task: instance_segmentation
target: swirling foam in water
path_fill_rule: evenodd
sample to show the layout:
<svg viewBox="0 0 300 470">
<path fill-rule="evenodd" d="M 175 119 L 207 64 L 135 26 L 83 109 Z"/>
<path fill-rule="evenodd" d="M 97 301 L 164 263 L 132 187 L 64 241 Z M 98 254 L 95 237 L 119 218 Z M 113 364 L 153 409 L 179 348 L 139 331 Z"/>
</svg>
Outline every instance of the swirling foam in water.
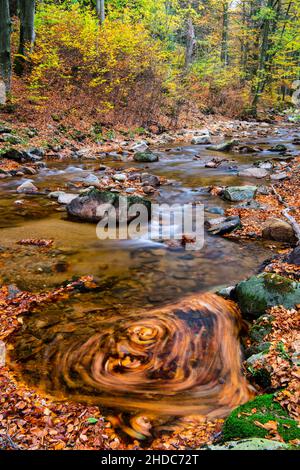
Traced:
<svg viewBox="0 0 300 470">
<path fill-rule="evenodd" d="M 76 334 L 76 318 L 67 330 L 63 328 L 55 335 L 51 334 L 48 339 L 32 350 L 28 358 L 16 360 L 18 353 L 18 340 L 17 338 L 14 360 L 26 375 L 30 372 L 34 382 L 48 392 L 58 395 L 62 393 L 69 398 L 128 411 L 141 411 L 157 416 L 205 415 L 211 418 L 226 416 L 231 409 L 248 400 L 249 390 L 246 381 L 241 373 L 241 357 L 238 337 L 241 325 L 241 317 L 234 304 L 212 294 L 198 296 L 193 296 L 173 305 L 157 309 L 133 311 L 132 313 L 100 314 L 95 313 L 94 322 L 94 334 Z M 70 331 L 63 336 L 60 331 Z M 29 341 L 25 341 L 27 351 Z M 24 339 L 24 330 L 20 336 Z M 80 319 L 81 326 L 85 320 Z"/>
</svg>

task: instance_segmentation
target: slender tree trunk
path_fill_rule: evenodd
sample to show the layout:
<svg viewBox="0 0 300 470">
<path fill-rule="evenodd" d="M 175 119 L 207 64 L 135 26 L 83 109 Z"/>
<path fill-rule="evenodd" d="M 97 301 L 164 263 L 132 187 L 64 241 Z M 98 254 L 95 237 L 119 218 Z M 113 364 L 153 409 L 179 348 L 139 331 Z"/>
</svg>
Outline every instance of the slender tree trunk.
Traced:
<svg viewBox="0 0 300 470">
<path fill-rule="evenodd" d="M 11 86 L 11 49 L 10 42 L 11 24 L 9 6 L 9 0 L 0 0 L 0 76 L 3 81 L 2 87 L 3 95 L 1 92 L 0 100 L 4 103 L 6 98 L 6 94 L 10 92 Z"/>
<path fill-rule="evenodd" d="M 192 62 L 196 41 L 195 30 L 192 17 L 190 15 L 187 20 L 187 37 L 186 44 L 185 65 L 186 70 L 190 65 Z"/>
<path fill-rule="evenodd" d="M 262 36 L 260 48 L 258 66 L 256 76 L 256 84 L 254 88 L 252 106 L 251 111 L 254 116 L 258 115 L 257 114 L 257 107 L 261 96 L 268 82 L 269 77 L 270 63 L 271 59 L 269 51 L 270 47 L 270 36 L 272 32 L 276 29 L 278 17 L 280 12 L 280 3 L 276 0 L 268 0 L 267 7 L 275 11 L 275 6 L 277 6 L 276 15 L 273 19 L 266 18 L 263 22 L 261 30 L 262 32 L 261 34 Z"/>
<path fill-rule="evenodd" d="M 223 13 L 222 18 L 223 16 L 222 33 L 221 55 L 221 61 L 222 63 L 226 68 L 229 64 L 229 51 L 228 47 L 229 29 L 229 5 L 227 1 L 223 3 Z"/>
<path fill-rule="evenodd" d="M 19 4 L 20 30 L 20 40 L 19 44 L 18 55 L 15 61 L 15 70 L 18 75 L 22 75 L 24 68 L 26 60 L 27 53 L 32 49 L 34 43 L 35 37 L 34 23 L 35 11 L 35 0 L 19 0 L 18 4 Z"/>
<path fill-rule="evenodd" d="M 101 25 L 104 23 L 105 19 L 105 0 L 96 0 L 96 9 L 97 15 L 99 19 L 99 21 Z"/>
</svg>

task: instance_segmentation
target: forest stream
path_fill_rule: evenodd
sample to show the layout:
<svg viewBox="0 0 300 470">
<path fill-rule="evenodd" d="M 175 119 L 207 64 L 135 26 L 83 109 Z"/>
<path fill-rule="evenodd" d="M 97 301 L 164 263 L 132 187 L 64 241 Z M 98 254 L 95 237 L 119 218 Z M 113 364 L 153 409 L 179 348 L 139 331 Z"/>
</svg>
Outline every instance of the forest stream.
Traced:
<svg viewBox="0 0 300 470">
<path fill-rule="evenodd" d="M 1 252 L 8 255 L 1 258 L 0 275 L 3 282 L 34 292 L 51 289 L 74 277 L 93 275 L 100 287 L 94 292 L 81 293 L 44 309 L 34 311 L 23 318 L 23 326 L 14 336 L 14 348 L 10 353 L 10 362 L 26 382 L 55 397 L 73 399 L 105 407 L 164 416 L 205 415 L 211 417 L 225 417 L 233 407 L 247 401 L 252 393 L 241 372 L 239 336 L 242 320 L 235 306 L 214 294 L 220 287 L 233 285 L 256 272 L 264 261 L 272 256 L 270 243 L 261 241 L 234 241 L 205 233 L 205 247 L 199 251 L 187 251 L 182 248 L 172 249 L 165 244 L 142 239 L 138 241 L 102 241 L 97 239 L 95 225 L 75 222 L 67 219 L 66 213 L 45 195 L 18 195 L 15 191 L 21 180 L 1 181 L 0 192 Z M 227 209 L 232 204 L 210 194 L 207 187 L 221 185 L 269 185 L 267 181 L 237 176 L 238 171 L 247 168 L 257 160 L 270 160 L 279 154 L 266 150 L 279 143 L 284 144 L 296 155 L 300 148 L 291 143 L 296 136 L 290 127 L 282 127 L 269 137 L 245 136 L 242 143 L 261 146 L 264 150 L 258 154 L 223 153 L 228 161 L 217 168 L 206 168 L 205 163 L 217 154 L 202 146 L 181 144 L 158 148 L 159 162 L 150 165 L 147 171 L 173 181 L 171 185 L 161 186 L 158 202 L 177 203 L 197 202 L 205 205 L 205 218 L 216 218 L 213 208 Z M 71 182 L 94 171 L 95 162 L 50 162 L 32 180 L 41 192 L 47 188 L 63 188 Z M 54 239 L 54 246 L 41 251 L 35 247 L 16 245 L 20 239 Z M 120 168 L 133 167 L 132 163 L 104 161 L 106 165 Z M 134 163 L 142 171 L 145 165 Z M 14 204 L 21 198 L 26 204 Z"/>
</svg>

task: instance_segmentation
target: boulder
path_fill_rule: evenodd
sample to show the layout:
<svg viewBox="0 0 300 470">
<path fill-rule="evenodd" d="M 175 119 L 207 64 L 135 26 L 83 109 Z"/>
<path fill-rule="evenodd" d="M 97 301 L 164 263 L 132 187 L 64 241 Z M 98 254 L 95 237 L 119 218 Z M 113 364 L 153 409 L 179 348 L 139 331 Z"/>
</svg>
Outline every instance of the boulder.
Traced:
<svg viewBox="0 0 300 470">
<path fill-rule="evenodd" d="M 134 158 L 135 161 L 137 162 L 146 163 L 150 163 L 157 162 L 159 159 L 158 155 L 155 154 L 149 151 L 147 152 L 139 152 L 135 153 Z"/>
<path fill-rule="evenodd" d="M 63 193 L 59 194 L 57 201 L 59 204 L 63 204 L 65 205 L 69 204 L 75 199 L 79 196 L 78 195 L 70 194 L 71 193 L 67 193 L 61 192 Z"/>
<path fill-rule="evenodd" d="M 260 179 L 264 178 L 268 176 L 268 171 L 262 168 L 258 168 L 252 167 L 254 168 L 249 168 L 239 172 L 239 176 L 244 177 L 251 177 L 255 178 Z"/>
<path fill-rule="evenodd" d="M 17 192 L 19 193 L 26 194 L 33 194 L 38 192 L 38 188 L 31 182 L 30 181 L 26 181 L 17 188 Z"/>
<path fill-rule="evenodd" d="M 217 145 L 212 145 L 206 148 L 209 150 L 223 152 L 227 152 L 231 150 L 235 145 L 238 145 L 238 141 L 234 140 L 230 140 L 232 141 L 227 141 Z"/>
<path fill-rule="evenodd" d="M 110 191 L 102 191 L 95 189 L 93 189 L 88 192 L 83 194 L 76 198 L 69 204 L 67 206 L 68 215 L 72 218 L 78 219 L 86 222 L 97 223 L 103 219 L 103 213 L 100 209 L 106 206 L 108 211 L 112 205 L 116 210 L 118 220 L 120 215 L 119 213 L 120 201 L 121 196 L 118 193 Z M 137 196 L 123 196 L 127 201 L 128 208 L 135 204 L 139 204 L 145 206 L 148 212 L 149 217 L 150 219 L 151 206 L 151 202 L 147 199 Z M 132 215 L 132 218 L 127 221 L 129 222 L 136 217 Z"/>
<path fill-rule="evenodd" d="M 233 440 L 222 444 L 206 446 L 205 450 L 218 451 L 230 451 L 234 450 L 239 451 L 261 451 L 284 450 L 288 450 L 292 447 L 285 443 L 268 439 L 258 438 L 251 438 L 247 439 Z"/>
<path fill-rule="evenodd" d="M 253 318 L 258 318 L 265 314 L 266 310 L 271 307 L 281 305 L 289 309 L 294 307 L 300 303 L 300 283 L 287 278 L 282 277 L 278 275 L 270 273 L 264 273 L 257 276 L 254 276 L 247 280 L 242 282 L 237 285 L 235 295 L 242 312 L 246 317 Z"/>
<path fill-rule="evenodd" d="M 269 150 L 273 152 L 283 153 L 287 151 L 288 149 L 285 145 L 281 144 L 277 144 L 277 145 L 270 148 Z"/>
<path fill-rule="evenodd" d="M 276 174 L 271 175 L 271 180 L 276 181 L 281 181 L 287 178 L 288 176 L 289 175 L 285 172 L 281 172 Z"/>
<path fill-rule="evenodd" d="M 137 142 L 130 147 L 130 150 L 134 152 L 145 152 L 148 148 L 148 143 L 145 141 L 139 141 L 141 142 Z"/>
<path fill-rule="evenodd" d="M 210 135 L 202 135 L 200 136 L 194 136 L 191 141 L 191 144 L 194 145 L 207 145 L 212 143 L 212 141 Z"/>
<path fill-rule="evenodd" d="M 267 240 L 273 240 L 278 242 L 295 243 L 297 242 L 297 240 L 293 227 L 287 222 L 280 219 L 268 219 L 265 224 L 262 231 L 262 237 Z"/>
<path fill-rule="evenodd" d="M 1 157 L 21 163 L 30 162 L 39 160 L 40 157 L 37 156 L 27 151 L 14 149 L 10 149 L 2 153 Z"/>
<path fill-rule="evenodd" d="M 114 181 L 119 182 L 124 182 L 128 179 L 127 178 L 126 174 L 120 173 L 113 175 L 113 177 Z"/>
<path fill-rule="evenodd" d="M 223 235 L 229 233 L 230 233 L 240 226 L 241 224 L 240 218 L 237 216 L 233 216 L 231 217 L 223 217 L 206 221 L 206 225 L 208 229 L 209 233 L 213 234 L 214 235 Z"/>
<path fill-rule="evenodd" d="M 300 263 L 300 246 L 297 246 L 287 257 L 285 261 L 290 264 L 298 265 L 299 267 Z"/>
<path fill-rule="evenodd" d="M 225 212 L 223 208 L 219 207 L 207 207 L 206 206 L 205 211 L 212 214 L 219 215 L 223 216 Z"/>
<path fill-rule="evenodd" d="M 160 183 L 160 178 L 155 175 L 153 175 L 146 173 L 142 173 L 141 177 L 141 181 L 143 185 L 148 186 L 156 187 L 160 186 L 161 182 Z"/>
<path fill-rule="evenodd" d="M 227 187 L 224 192 L 224 198 L 232 202 L 242 202 L 242 201 L 254 199 L 255 195 L 256 195 L 257 187 L 255 186 L 238 186 L 234 187 Z"/>
<path fill-rule="evenodd" d="M 94 184 L 99 184 L 100 182 L 97 176 L 93 174 L 89 174 L 84 180 L 85 183 L 93 185 Z"/>
</svg>

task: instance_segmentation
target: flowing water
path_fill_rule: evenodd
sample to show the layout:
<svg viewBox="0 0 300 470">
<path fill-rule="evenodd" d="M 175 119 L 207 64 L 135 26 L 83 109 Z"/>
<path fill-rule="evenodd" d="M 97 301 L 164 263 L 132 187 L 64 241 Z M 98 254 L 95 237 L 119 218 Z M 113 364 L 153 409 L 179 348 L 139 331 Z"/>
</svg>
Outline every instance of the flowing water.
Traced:
<svg viewBox="0 0 300 470">
<path fill-rule="evenodd" d="M 21 180 L 2 181 L 0 189 L 1 236 L 0 259 L 0 277 L 2 282 L 16 284 L 19 288 L 35 291 L 50 289 L 75 276 L 94 275 L 100 287 L 100 291 L 78 294 L 65 301 L 32 312 L 24 318 L 24 325 L 15 338 L 11 360 L 26 381 L 58 397 L 66 397 L 114 408 L 168 415 L 202 414 L 212 416 L 225 416 L 232 407 L 247 400 L 249 392 L 241 373 L 238 336 L 241 320 L 233 305 L 209 293 L 224 285 L 231 285 L 254 273 L 262 262 L 271 256 L 271 250 L 261 242 L 235 242 L 206 234 L 203 250 L 189 252 L 182 249 L 171 249 L 164 245 L 145 240 L 135 241 L 99 241 L 96 236 L 95 226 L 67 220 L 66 213 L 44 195 L 28 196 L 16 195 L 15 190 Z M 174 184 L 161 187 L 159 202 L 175 203 L 200 202 L 208 209 L 216 206 L 225 208 L 231 205 L 208 193 L 208 186 L 217 185 L 263 184 L 265 182 L 237 177 L 237 171 L 250 166 L 256 160 L 270 159 L 277 155 L 266 150 L 257 155 L 225 154 L 230 161 L 215 169 L 207 169 L 204 164 L 217 154 L 198 146 L 174 146 L 170 151 L 160 147 L 160 161 L 151 165 L 146 171 L 172 179 Z M 91 162 L 69 164 L 54 162 L 32 179 L 39 189 L 66 190 L 71 182 L 92 172 L 96 164 Z M 275 136 L 251 138 L 251 144 L 260 145 L 265 149 L 280 142 L 287 144 L 294 153 L 298 149 L 290 143 L 295 136 L 289 129 L 282 128 Z M 24 238 L 52 239 L 56 242 L 51 249 L 18 246 L 17 242 Z M 104 163 L 119 168 L 133 167 L 131 163 L 109 162 Z M 17 199 L 25 200 L 22 205 L 14 204 Z M 207 217 L 217 217 L 206 211 Z M 133 164 L 142 170 L 144 165 Z"/>
</svg>

